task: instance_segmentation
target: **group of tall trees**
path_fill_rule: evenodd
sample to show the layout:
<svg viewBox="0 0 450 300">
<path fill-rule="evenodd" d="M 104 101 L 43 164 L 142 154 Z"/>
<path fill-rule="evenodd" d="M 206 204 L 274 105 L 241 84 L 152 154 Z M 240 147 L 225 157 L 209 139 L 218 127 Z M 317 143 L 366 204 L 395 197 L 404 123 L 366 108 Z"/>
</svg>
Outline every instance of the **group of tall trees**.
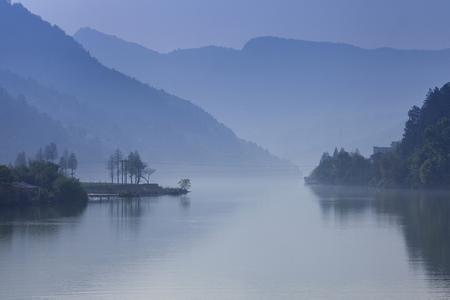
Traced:
<svg viewBox="0 0 450 300">
<path fill-rule="evenodd" d="M 70 176 L 74 178 L 75 172 L 78 168 L 78 161 L 75 153 L 64 150 L 63 154 L 59 158 L 58 153 L 58 149 L 56 143 L 50 143 L 44 147 L 39 149 L 35 155 L 34 159 L 30 161 L 50 162 L 58 165 L 61 173 L 66 176 L 70 175 Z M 14 164 L 16 168 L 17 167 L 25 166 L 29 163 L 25 152 L 20 152 L 17 156 Z"/>
<path fill-rule="evenodd" d="M 329 184 L 365 184 L 389 187 L 440 188 L 450 188 L 450 82 L 441 88 L 430 89 L 423 103 L 422 107 L 414 106 L 408 111 L 408 119 L 405 125 L 403 137 L 398 147 L 393 148 L 385 153 L 378 153 L 367 159 L 356 153 L 349 153 L 342 149 L 332 155 L 324 154 L 319 164 L 312 173 L 310 177 L 316 181 Z"/>
<path fill-rule="evenodd" d="M 41 148 L 33 159 L 28 159 L 25 152 L 19 153 L 14 163 L 8 166 L 4 166 L 0 165 L 0 205 L 7 204 L 22 204 L 31 201 L 63 201 L 87 202 L 87 195 L 78 180 L 73 177 L 78 163 L 75 155 L 67 151 L 61 156 L 59 165 L 58 162 L 58 153 L 56 144 L 52 143 L 43 148 Z M 25 186 L 24 183 L 39 188 L 39 193 L 34 195 L 17 193 L 21 191 L 21 186 Z M 68 163 L 63 165 L 61 161 L 65 161 Z M 67 171 L 70 170 L 70 177 Z M 37 199 L 32 198 L 37 196 Z"/>
<path fill-rule="evenodd" d="M 348 152 L 343 149 L 335 149 L 333 155 L 331 155 L 327 152 L 323 154 L 319 164 L 311 174 L 311 178 L 325 184 L 332 184 L 347 185 L 351 184 L 358 185 L 363 185 L 369 182 L 372 177 L 373 173 L 370 166 L 370 161 L 361 155 L 358 150 L 352 152 Z"/>
<path fill-rule="evenodd" d="M 145 163 L 141 159 L 140 155 L 138 151 L 130 152 L 128 156 L 124 156 L 121 150 L 117 149 L 110 156 L 107 162 L 107 169 L 112 183 L 125 184 L 129 183 L 134 184 L 140 184 L 143 179 L 147 183 L 149 183 L 150 177 L 156 170 L 151 168 Z"/>
</svg>

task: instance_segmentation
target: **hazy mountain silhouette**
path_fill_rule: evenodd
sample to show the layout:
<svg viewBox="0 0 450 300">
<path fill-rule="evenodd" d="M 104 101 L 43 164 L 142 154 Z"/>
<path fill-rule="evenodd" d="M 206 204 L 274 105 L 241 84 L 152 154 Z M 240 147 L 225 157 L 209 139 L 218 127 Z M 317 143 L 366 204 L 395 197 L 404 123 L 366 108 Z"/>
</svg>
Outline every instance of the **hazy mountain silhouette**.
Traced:
<svg viewBox="0 0 450 300">
<path fill-rule="evenodd" d="M 16 98 L 12 97 L 5 89 L 0 88 L 0 138 L 2 142 L 0 149 L 0 163 L 6 163 L 13 162 L 18 152 L 26 151 L 29 158 L 33 158 L 38 149 L 51 142 L 58 143 L 60 150 L 67 149 L 75 151 L 83 158 L 89 157 L 99 159 L 95 154 L 102 151 L 101 146 L 96 145 L 95 141 L 90 141 L 84 136 L 72 130 L 67 129 L 59 122 L 40 112 L 34 107 L 29 104 L 24 96 L 20 96 Z M 96 150 L 93 154 L 94 146 Z M 90 152 L 89 156 L 86 154 Z"/>
<path fill-rule="evenodd" d="M 411 105 L 420 103 L 425 96 L 424 91 L 431 87 L 440 86 L 450 79 L 450 50 L 434 51 L 382 49 L 368 50 L 349 45 L 323 42 L 313 42 L 267 37 L 256 38 L 250 41 L 240 50 L 215 47 L 207 47 L 195 49 L 178 50 L 165 54 L 159 53 L 88 28 L 83 28 L 74 35 L 77 40 L 104 64 L 175 93 L 193 99 L 201 106 L 222 120 L 240 135 L 265 145 L 277 153 L 306 164 L 317 159 L 324 150 L 332 150 L 336 145 L 351 148 L 360 147 L 363 153 L 368 153 L 374 144 L 388 144 L 393 139 L 399 139 L 406 117 L 405 113 Z"/>
<path fill-rule="evenodd" d="M 229 129 L 217 121 L 212 116 L 190 102 L 156 89 L 102 65 L 95 59 L 79 44 L 57 27 L 49 24 L 27 10 L 20 4 L 10 4 L 6 1 L 0 0 L 0 68 L 11 72 L 5 72 L 0 76 L 15 93 L 24 93 L 40 107 L 67 124 L 83 125 L 94 136 L 98 136 L 106 147 L 120 147 L 126 151 L 134 149 L 140 150 L 145 158 L 154 161 L 188 162 L 243 163 L 286 164 L 254 144 L 240 139 Z M 60 109 L 50 108 L 52 102 L 61 101 Z M 92 120 L 85 124 L 86 119 Z"/>
<path fill-rule="evenodd" d="M 24 102 L 35 112 L 52 120 L 56 120 L 59 127 L 63 128 L 57 132 L 64 132 L 64 142 L 57 144 L 62 148 L 70 148 L 70 150 L 75 151 L 83 163 L 89 163 L 96 162 L 104 158 L 112 149 L 106 149 L 100 140 L 99 136 L 94 134 L 89 128 L 93 127 L 97 122 L 94 111 L 89 108 L 89 106 L 81 104 L 72 96 L 62 94 L 52 89 L 43 86 L 33 79 L 25 79 L 9 71 L 0 70 L 0 86 L 14 99 L 20 99 Z M 7 126 L 8 131 L 21 139 L 27 139 L 36 140 L 36 143 L 32 143 L 31 148 L 22 148 L 21 151 L 25 151 L 29 154 L 34 154 L 37 148 L 43 146 L 43 143 L 53 142 L 50 137 L 54 135 L 55 131 L 50 130 L 45 142 L 37 143 L 40 136 L 30 130 L 31 137 L 22 133 L 16 132 L 16 126 Z M 11 147 L 10 152 L 7 157 L 14 156 L 17 152 L 17 148 Z M 19 123 L 22 122 L 26 125 L 27 119 L 18 119 Z M 10 162 L 4 157 L 0 157 L 1 162 Z M 62 139 L 56 134 L 54 141 Z"/>
<path fill-rule="evenodd" d="M 97 127 L 96 113 L 90 108 L 88 104 L 81 104 L 75 97 L 61 93 L 51 88 L 45 87 L 35 80 L 30 78 L 23 78 L 11 72 L 0 69 L 0 85 L 8 91 L 13 97 L 25 96 L 28 103 L 36 108 L 40 111 L 45 113 L 54 119 L 61 121 L 66 127 L 75 127 L 87 132 L 86 128 Z"/>
</svg>

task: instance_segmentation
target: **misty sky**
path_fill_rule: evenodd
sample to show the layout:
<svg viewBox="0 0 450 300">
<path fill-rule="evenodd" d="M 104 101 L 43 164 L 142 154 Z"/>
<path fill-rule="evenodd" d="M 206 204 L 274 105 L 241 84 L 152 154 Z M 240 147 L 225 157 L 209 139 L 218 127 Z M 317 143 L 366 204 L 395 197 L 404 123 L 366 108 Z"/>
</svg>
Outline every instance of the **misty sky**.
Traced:
<svg viewBox="0 0 450 300">
<path fill-rule="evenodd" d="M 20 0 L 24 5 L 47 20 L 60 26 L 71 35 L 80 27 L 88 26 L 140 43 L 150 48 L 161 51 L 167 51 L 178 48 L 188 48 L 213 44 L 237 48 L 241 48 L 246 41 L 257 36 L 270 35 L 310 40 L 319 40 L 344 42 L 370 48 L 384 46 L 403 48 L 418 48 L 427 49 L 450 48 L 450 19 L 447 14 L 450 9 L 450 1 L 446 0 Z"/>
</svg>

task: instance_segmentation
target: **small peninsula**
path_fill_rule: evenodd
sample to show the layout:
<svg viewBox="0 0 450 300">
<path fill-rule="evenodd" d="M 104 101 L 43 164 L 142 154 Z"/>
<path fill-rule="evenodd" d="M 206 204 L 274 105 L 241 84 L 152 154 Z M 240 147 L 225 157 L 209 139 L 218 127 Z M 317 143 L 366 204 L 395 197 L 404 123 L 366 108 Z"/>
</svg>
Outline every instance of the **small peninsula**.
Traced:
<svg viewBox="0 0 450 300">
<path fill-rule="evenodd" d="M 19 153 L 14 163 L 7 166 L 0 164 L 0 206 L 23 206 L 47 203 L 53 204 L 66 203 L 85 203 L 89 200 L 117 198 L 126 198 L 171 195 L 175 196 L 187 194 L 191 186 L 190 179 L 181 179 L 178 183 L 179 187 L 162 187 L 155 183 L 150 183 L 150 177 L 156 170 L 150 168 L 141 159 L 137 150 L 125 157 L 120 150 L 116 150 L 110 157 L 107 163 L 107 168 L 111 179 L 111 183 L 99 182 L 81 182 L 75 177 L 78 166 L 77 156 L 73 152 L 65 151 L 60 157 L 55 143 L 51 143 L 39 149 L 33 158 L 28 159 L 25 152 Z"/>
</svg>

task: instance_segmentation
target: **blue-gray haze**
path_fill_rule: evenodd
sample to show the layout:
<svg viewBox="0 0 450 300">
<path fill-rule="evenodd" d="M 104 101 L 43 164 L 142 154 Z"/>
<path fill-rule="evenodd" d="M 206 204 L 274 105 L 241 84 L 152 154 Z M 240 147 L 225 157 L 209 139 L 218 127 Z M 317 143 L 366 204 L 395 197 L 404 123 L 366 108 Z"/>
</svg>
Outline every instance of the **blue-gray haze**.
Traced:
<svg viewBox="0 0 450 300">
<path fill-rule="evenodd" d="M 387 46 L 399 48 L 408 48 L 433 49 L 450 47 L 450 20 L 447 13 L 450 8 L 450 2 L 444 0 L 279 0 L 149 0 L 19 0 L 33 12 L 60 26 L 71 35 L 80 27 L 89 26 L 104 32 L 111 33 L 160 51 L 202 46 L 212 44 L 240 48 L 248 40 L 257 36 L 267 35 L 310 40 L 322 40 L 349 43 L 368 48 Z"/>
<path fill-rule="evenodd" d="M 450 79 L 450 50 L 425 50 L 365 49 L 343 44 L 264 37 L 252 39 L 241 49 L 210 47 L 179 50 L 163 54 L 84 27 L 75 34 L 75 38 L 93 55 L 106 65 L 144 81 L 190 99 L 232 128 L 240 136 L 265 146 L 278 155 L 295 161 L 305 170 L 312 168 L 324 150 L 332 151 L 334 147 L 358 148 L 364 155 L 370 155 L 374 145 L 389 145 L 392 141 L 400 139 L 409 108 L 413 105 L 420 105 L 429 88 L 445 84 Z"/>
<path fill-rule="evenodd" d="M 11 162 L 19 151 L 25 151 L 29 154 L 51 141 L 60 141 L 66 145 L 78 145 L 76 153 L 87 152 L 87 147 L 80 147 L 91 139 L 103 145 L 88 155 L 81 157 L 82 161 L 95 159 L 97 169 L 104 170 L 107 153 L 100 153 L 102 148 L 110 150 L 119 147 L 126 151 L 139 150 L 146 160 L 151 159 L 153 163 L 171 163 L 176 165 L 187 164 L 203 165 L 220 164 L 234 165 L 242 163 L 257 165 L 274 163 L 278 165 L 279 160 L 257 145 L 240 139 L 228 128 L 202 109 L 192 103 L 145 84 L 100 64 L 72 38 L 57 27 L 51 26 L 39 17 L 30 13 L 22 5 L 12 5 L 0 0 L 0 86 L 7 91 L 0 94 L 0 103 L 7 103 L 16 98 L 24 98 L 22 106 L 10 105 L 3 112 L 8 115 L 16 115 L 15 123 L 5 123 L 0 132 L 0 136 L 8 147 L 3 147 L 0 153 L 0 162 Z M 42 139 L 36 142 L 34 130 L 39 126 L 48 136 L 41 135 Z M 52 127 L 52 121 L 57 121 L 63 126 L 63 130 L 46 130 Z"/>
</svg>

